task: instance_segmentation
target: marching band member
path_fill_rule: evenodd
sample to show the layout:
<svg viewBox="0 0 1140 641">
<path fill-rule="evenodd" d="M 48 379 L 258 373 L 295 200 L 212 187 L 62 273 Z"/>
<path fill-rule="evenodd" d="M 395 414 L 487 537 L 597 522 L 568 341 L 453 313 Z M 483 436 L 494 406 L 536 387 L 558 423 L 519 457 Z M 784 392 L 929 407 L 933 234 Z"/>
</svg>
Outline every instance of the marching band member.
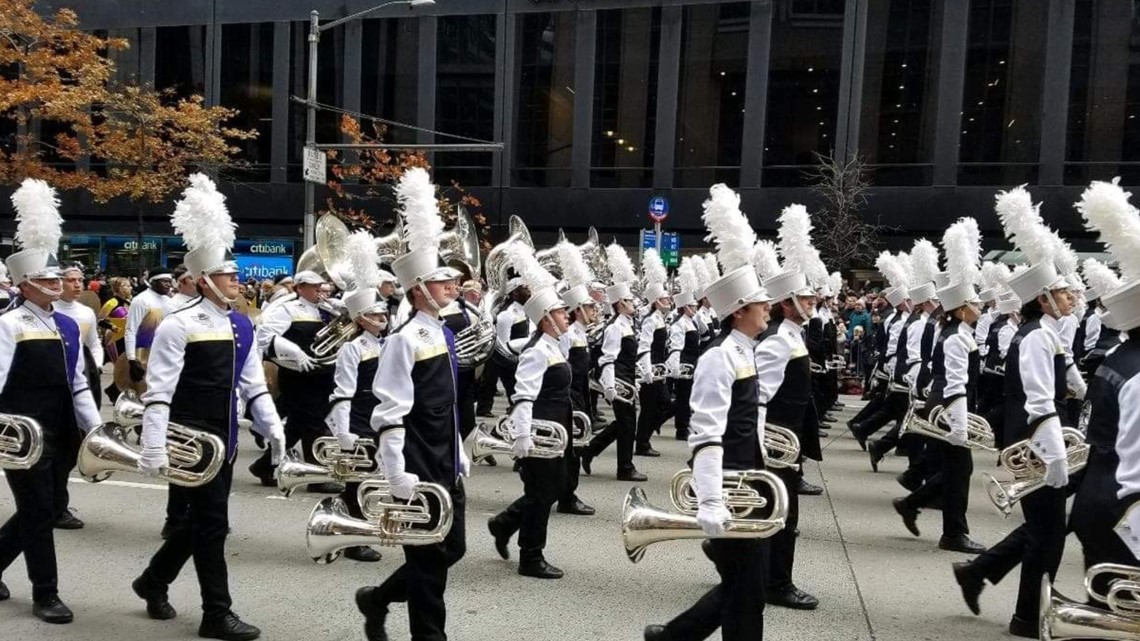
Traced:
<svg viewBox="0 0 1140 641">
<path fill-rule="evenodd" d="M 454 301 L 440 312 L 441 318 L 453 335 L 457 335 L 472 325 L 471 312 L 478 309 L 481 296 L 481 284 L 468 278 L 468 274 L 464 273 L 460 276 L 461 282 L 458 295 Z M 458 363 L 457 372 L 457 399 L 461 436 L 464 441 L 476 427 L 475 402 L 475 366 L 467 363 Z"/>
<path fill-rule="evenodd" d="M 964 218 L 947 230 L 943 240 L 950 273 L 950 285 L 936 291 L 946 317 L 932 353 L 931 384 L 923 412 L 928 415 L 933 407 L 943 407 L 949 419 L 949 441 L 932 441 L 926 449 L 926 456 L 940 462 L 940 474 L 906 497 L 894 500 L 893 505 L 912 534 L 918 537 L 917 519 L 919 508 L 942 496 L 942 536 L 939 542 L 939 549 L 975 554 L 985 550 L 983 546 L 970 539 L 966 513 L 969 495 L 969 481 L 973 468 L 972 454 L 968 446 L 967 414 L 977 409 L 976 390 L 980 375 L 980 354 L 973 338 L 973 324 L 979 318 L 978 299 L 973 284 L 979 270 L 980 234 L 973 218 Z"/>
<path fill-rule="evenodd" d="M 586 263 L 579 247 L 567 241 L 561 241 L 556 246 L 559 263 L 562 269 L 563 280 L 570 286 L 561 296 L 569 313 L 571 322 L 567 331 L 559 339 L 571 369 L 572 379 L 570 390 L 570 398 L 573 410 L 591 415 L 590 403 L 591 395 L 589 380 L 592 362 L 589 346 L 588 333 L 590 325 L 596 322 L 597 310 L 589 290 L 594 275 Z M 576 442 L 574 447 L 568 447 L 563 457 L 566 465 L 566 477 L 565 490 L 559 498 L 557 510 L 561 513 L 586 516 L 595 514 L 595 509 L 582 501 L 576 493 L 579 483 L 581 461 L 578 451 L 583 445 Z"/>
<path fill-rule="evenodd" d="M 641 410 L 638 419 L 635 443 L 635 455 L 653 457 L 661 456 L 650 444 L 650 437 L 668 417 L 667 399 L 668 395 L 664 378 L 659 379 L 653 375 L 656 368 L 664 368 L 667 357 L 668 329 L 667 316 L 672 306 L 672 298 L 664 286 L 668 273 L 657 252 L 646 248 L 642 260 L 643 273 L 646 284 L 643 294 L 647 301 L 647 312 L 641 321 L 638 332 L 638 378 L 642 381 L 639 391 Z"/>
<path fill-rule="evenodd" d="M 145 378 L 148 353 L 158 326 L 163 317 L 163 311 L 169 299 L 169 293 L 173 285 L 173 279 L 171 273 L 158 269 L 156 273 L 149 276 L 147 289 L 131 299 L 126 322 L 124 340 L 125 350 L 130 379 L 134 383 L 139 383 Z"/>
<path fill-rule="evenodd" d="M 703 327 L 701 338 L 701 344 L 702 350 L 714 338 L 719 334 L 719 324 L 710 302 L 706 296 L 702 296 L 697 316 L 697 323 L 699 327 Z M 721 276 L 715 255 L 709 253 L 701 257 L 705 269 L 699 275 L 704 289 Z"/>
<path fill-rule="evenodd" d="M 764 401 L 758 397 L 756 338 L 768 328 L 768 295 L 748 261 L 754 233 L 739 208 L 739 197 L 722 183 L 710 188 L 711 198 L 705 204 L 704 218 L 720 249 L 725 275 L 710 285 L 705 292 L 721 322 L 722 330 L 700 357 L 693 378 L 691 433 L 689 439 L 693 484 L 698 500 L 697 520 L 708 537 L 707 552 L 720 577 L 720 583 L 666 625 L 648 625 L 644 631 L 645 641 L 697 641 L 707 638 L 720 628 L 721 638 L 727 641 L 763 639 L 769 539 L 734 539 L 714 538 L 724 534 L 726 521 L 731 517 L 723 498 L 723 470 L 763 470 Z"/>
<path fill-rule="evenodd" d="M 316 439 L 328 433 L 324 422 L 334 384 L 332 367 L 318 363 L 313 356 L 313 344 L 317 334 L 329 320 L 329 314 L 318 306 L 322 299 L 321 287 L 326 280 L 313 271 L 301 271 L 295 275 L 295 298 L 272 306 L 261 314 L 257 334 L 258 346 L 263 356 L 280 366 L 278 375 L 282 413 L 286 419 L 286 445 L 290 450 L 300 441 L 303 459 L 313 463 L 312 445 Z M 248 470 L 266 486 L 275 486 L 270 452 L 266 451 Z M 336 483 L 309 484 L 309 491 L 338 494 L 344 488 Z"/>
<path fill-rule="evenodd" d="M 910 274 L 904 260 L 906 254 L 900 253 L 897 257 L 882 251 L 876 262 L 877 269 L 887 277 L 891 287 L 883 294 L 893 310 L 881 325 L 880 333 L 876 340 L 878 346 L 879 362 L 876 369 L 886 375 L 887 382 L 894 376 L 894 368 L 898 355 L 899 337 L 911 313 L 909 296 Z M 869 403 L 850 421 L 849 428 L 856 437 L 864 441 L 889 422 L 900 419 L 905 413 L 909 395 L 899 391 L 892 391 L 889 385 L 882 385 L 880 400 Z"/>
<path fill-rule="evenodd" d="M 329 401 L 331 407 L 325 422 L 343 452 L 355 451 L 359 437 L 374 437 L 370 421 L 378 400 L 372 392 L 379 356 L 383 346 L 388 326 L 389 306 L 379 296 L 380 271 L 375 263 L 375 247 L 372 235 L 364 230 L 350 235 L 346 243 L 345 253 L 350 264 L 354 288 L 344 295 L 345 309 L 361 331 L 358 336 L 344 345 L 338 353 L 334 377 L 335 387 Z M 359 483 L 346 483 L 341 496 L 353 518 L 362 519 L 358 497 Z M 381 554 L 367 545 L 347 548 L 343 554 L 348 559 L 364 562 L 379 562 Z"/>
<path fill-rule="evenodd" d="M 1086 316 L 1082 329 L 1084 333 L 1079 365 L 1090 376 L 1094 373 L 1109 351 L 1120 343 L 1123 337 L 1120 331 L 1104 324 L 1103 319 L 1107 311 L 1100 299 L 1100 293 L 1107 293 L 1106 287 L 1119 282 L 1112 269 L 1095 259 L 1089 258 L 1084 263 L 1084 271 L 1090 286 L 1086 293 L 1089 298 L 1089 306 L 1093 311 Z"/>
<path fill-rule="evenodd" d="M 637 482 L 646 481 L 647 477 L 636 469 L 632 460 L 637 420 L 636 406 L 618 399 L 616 388 L 618 380 L 636 390 L 638 341 L 634 328 L 633 317 L 635 306 L 629 283 L 636 281 L 636 273 L 624 248 L 614 243 L 605 248 L 614 284 L 607 288 L 607 297 L 611 304 L 614 315 L 604 331 L 601 355 L 598 362 L 600 369 L 599 379 L 606 401 L 612 405 L 614 420 L 608 427 L 595 435 L 589 446 L 581 452 L 582 468 L 587 474 L 591 473 L 592 460 L 617 440 L 617 479 Z"/>
<path fill-rule="evenodd" d="M 529 340 L 535 329 L 528 320 L 523 306 L 529 298 L 530 293 L 522 279 L 516 276 L 508 281 L 506 296 L 512 302 L 496 316 L 497 348 L 492 357 L 496 359 L 495 370 L 508 398 L 514 395 L 515 377 L 519 355 Z"/>
<path fill-rule="evenodd" d="M 199 301 L 168 316 L 159 327 L 152 346 L 147 373 L 147 390 L 141 399 L 144 405 L 139 471 L 154 476 L 169 466 L 166 429 L 171 422 L 218 435 L 226 441 L 224 465 L 212 480 L 198 487 L 171 485 L 170 493 L 187 505 L 186 513 L 132 585 L 133 592 L 146 602 L 146 611 L 152 619 L 167 620 L 177 616 L 168 599 L 168 588 L 192 557 L 201 590 L 203 615 L 198 632 L 200 637 L 239 641 L 259 638 L 259 629 L 242 621 L 231 609 L 225 548 L 228 526 L 228 505 L 239 434 L 236 409 L 239 395 L 252 414 L 254 427 L 269 443 L 274 463 L 279 461 L 284 449 L 283 427 L 267 390 L 250 320 L 229 307 L 240 294 L 239 270 L 230 253 L 235 231 L 221 194 L 204 174 L 194 174 L 172 217 L 173 228 L 186 239 L 186 266 L 196 279 L 202 295 Z"/>
<path fill-rule="evenodd" d="M 446 607 L 444 598 L 449 568 L 465 555 L 465 491 L 461 477 L 468 476 L 470 463 L 462 447 L 455 412 L 456 402 L 454 340 L 438 313 L 456 298 L 458 271 L 440 265 L 438 238 L 445 228 L 438 212 L 435 189 L 426 170 L 414 167 L 406 171 L 397 184 L 397 198 L 402 207 L 408 252 L 395 260 L 391 266 L 415 312 L 411 319 L 390 333 L 379 358 L 373 392 L 379 401 L 371 417 L 371 426 L 377 433 L 379 455 L 394 498 L 409 501 L 420 481 L 439 484 L 449 492 L 454 510 L 452 525 L 442 543 L 404 547 L 405 562 L 380 585 L 360 588 L 355 595 L 356 605 L 365 618 L 365 637 L 370 641 L 387 640 L 384 623 L 391 603 L 407 602 L 412 639 L 445 639 Z"/>
<path fill-rule="evenodd" d="M 1042 575 L 1055 576 L 1064 548 L 1066 488 L 1070 476 L 1060 427 L 1066 396 L 1066 352 L 1057 332 L 1059 319 L 1072 312 L 1072 300 L 1067 281 L 1055 272 L 1049 231 L 1044 225 L 1027 192 L 1021 187 L 999 194 L 996 207 L 1008 237 L 1028 256 L 1031 267 L 1013 276 L 1008 287 L 1024 302 L 1020 315 L 1023 320 L 1008 351 L 1005 367 L 1005 439 L 1008 444 L 1027 439 L 1031 450 L 1045 464 L 1045 486 L 1020 500 L 1026 522 L 972 561 L 954 565 L 954 573 L 968 607 L 977 615 L 979 595 L 986 579 L 995 584 L 1020 562 L 1021 568 L 1018 600 L 1008 628 L 1012 635 L 1036 639 L 1038 632 L 1038 609 Z"/>
<path fill-rule="evenodd" d="M 164 310 L 164 315 L 168 315 L 192 303 L 200 296 L 194 276 L 187 268 L 185 264 L 178 264 L 172 272 L 176 290 L 167 300 Z"/>
<path fill-rule="evenodd" d="M 560 341 L 568 329 L 567 307 L 554 288 L 556 280 L 538 262 L 529 246 L 517 242 L 508 248 L 512 265 L 519 273 L 530 295 L 525 306 L 528 321 L 539 328 L 520 353 L 510 417 L 514 456 L 519 462 L 519 471 L 524 487 L 524 495 L 488 521 L 488 528 L 494 539 L 495 547 L 502 558 L 509 559 L 509 539 L 518 532 L 519 556 L 518 575 L 552 580 L 562 578 L 564 572 L 546 561 L 544 555 L 551 506 L 565 494 L 566 464 L 561 458 L 536 458 L 531 456 L 535 447 L 533 420 L 556 422 L 567 431 L 567 450 L 572 450 L 571 422 L 572 412 L 571 396 L 572 370 Z"/>
<path fill-rule="evenodd" d="M 1021 307 L 1020 300 L 1011 292 L 1006 290 L 999 293 L 996 308 L 998 314 L 991 326 L 987 343 L 987 351 L 983 361 L 983 368 L 979 393 L 979 412 L 987 420 L 994 432 L 995 444 L 999 451 L 1009 444 L 1005 441 L 1004 418 L 1005 393 L 1004 388 L 1004 365 L 1007 352 L 1020 323 L 1018 313 Z"/>
<path fill-rule="evenodd" d="M 42 428 L 43 448 L 39 460 L 27 470 L 9 469 L 4 473 L 14 501 L 15 512 L 0 529 L 0 575 L 23 553 L 32 589 L 33 615 L 48 623 L 65 624 L 73 621 L 73 613 L 59 598 L 53 525 L 58 519 L 59 483 L 64 483 L 74 460 L 68 453 L 78 448 L 82 433 L 97 427 L 101 420 L 88 384 L 81 349 L 83 342 L 78 324 L 69 316 L 53 308 L 63 291 L 56 253 L 62 233 L 56 191 L 43 181 L 26 178 L 11 198 L 17 217 L 16 242 L 22 249 L 7 258 L 7 268 L 19 288 L 21 304 L 0 317 L 0 411 L 36 420 Z M 10 597 L 8 588 L 0 581 L 0 602 Z"/>
<path fill-rule="evenodd" d="M 989 261 L 983 264 L 981 275 L 981 284 L 982 288 L 978 293 L 978 298 L 982 304 L 981 312 L 974 328 L 974 339 L 979 349 L 980 357 L 985 358 L 987 351 L 986 344 L 989 334 L 990 328 L 999 314 L 997 307 L 997 297 L 999 290 L 991 280 L 992 271 L 997 264 Z"/>
<path fill-rule="evenodd" d="M 674 381 L 674 409 L 676 440 L 688 440 L 691 415 L 690 401 L 692 386 L 691 373 L 695 368 L 700 352 L 700 331 L 696 323 L 697 313 L 697 303 L 695 295 L 699 288 L 699 279 L 694 266 L 699 259 L 685 257 L 678 271 L 678 280 L 681 290 L 674 298 L 678 313 L 676 318 L 669 327 L 669 349 L 666 367 L 667 375 Z M 689 376 L 682 376 L 682 367 L 689 368 Z"/>
</svg>

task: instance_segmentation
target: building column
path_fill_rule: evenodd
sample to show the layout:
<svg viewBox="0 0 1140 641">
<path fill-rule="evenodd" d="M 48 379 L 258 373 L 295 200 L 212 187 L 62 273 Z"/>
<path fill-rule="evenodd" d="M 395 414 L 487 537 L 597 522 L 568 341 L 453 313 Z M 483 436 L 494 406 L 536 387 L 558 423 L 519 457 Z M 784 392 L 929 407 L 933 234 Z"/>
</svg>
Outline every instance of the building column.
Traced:
<svg viewBox="0 0 1140 641">
<path fill-rule="evenodd" d="M 969 10 L 969 3 L 952 0 L 941 0 L 942 20 L 941 47 L 939 58 L 939 72 L 935 84 L 938 98 L 934 159 L 933 186 L 956 186 L 961 130 L 961 117 L 963 97 Z"/>
<path fill-rule="evenodd" d="M 740 188 L 759 188 L 761 184 L 765 130 L 765 126 L 773 5 L 772 0 L 753 0 L 751 7 L 747 56 L 750 62 L 747 70 L 745 90 L 745 111 L 743 125 L 744 144 L 742 150 Z"/>
<path fill-rule="evenodd" d="M 843 42 L 836 138 L 835 160 L 845 162 L 851 154 L 858 152 L 859 138 L 859 127 L 861 111 L 866 42 L 868 5 L 866 0 L 852 0 L 846 4 L 844 20 Z"/>
<path fill-rule="evenodd" d="M 419 19 L 419 63 L 417 89 L 417 126 L 426 129 L 435 129 L 436 116 L 437 35 L 438 18 L 434 16 L 424 16 Z M 428 144 L 435 142 L 433 134 L 419 130 L 417 134 L 417 143 Z"/>
<path fill-rule="evenodd" d="M 677 134 L 676 129 L 682 37 L 683 33 L 683 6 L 668 6 L 662 8 L 660 32 L 654 154 L 653 189 L 667 189 L 673 186 Z"/>
<path fill-rule="evenodd" d="M 594 80 L 596 47 L 597 13 L 593 10 L 582 10 L 577 13 L 574 84 L 575 88 L 574 105 L 574 120 L 572 150 L 572 179 L 571 186 L 575 188 L 588 188 L 590 184 L 590 173 L 593 115 Z"/>
<path fill-rule="evenodd" d="M 1064 167 L 1071 70 L 1072 46 L 1074 27 L 1074 3 L 1069 0 L 1049 0 L 1042 112 L 1041 137 L 1039 153 L 1040 164 L 1038 181 L 1039 185 L 1063 185 Z"/>
<path fill-rule="evenodd" d="M 287 183 L 288 145 L 290 60 L 291 56 L 290 44 L 291 22 L 274 22 L 274 33 L 272 91 L 271 154 L 271 170 L 270 179 L 272 183 Z"/>
<path fill-rule="evenodd" d="M 493 155 L 492 166 L 492 186 L 510 187 L 511 182 L 511 172 L 515 115 L 515 90 L 517 86 L 516 59 L 516 13 L 504 13 L 499 15 L 496 21 L 496 54 L 494 135 L 493 140 L 503 142 L 502 152 Z"/>
</svg>

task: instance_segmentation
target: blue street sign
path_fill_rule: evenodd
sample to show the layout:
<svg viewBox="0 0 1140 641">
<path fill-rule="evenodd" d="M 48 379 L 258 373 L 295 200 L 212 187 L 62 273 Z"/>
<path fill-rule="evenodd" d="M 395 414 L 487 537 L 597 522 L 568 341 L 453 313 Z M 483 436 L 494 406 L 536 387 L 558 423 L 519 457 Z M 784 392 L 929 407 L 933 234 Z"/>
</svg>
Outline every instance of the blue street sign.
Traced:
<svg viewBox="0 0 1140 641">
<path fill-rule="evenodd" d="M 672 232 L 663 232 L 660 253 L 662 260 L 666 267 L 678 267 L 680 260 L 680 250 L 681 246 L 679 234 Z M 642 230 L 642 250 L 657 248 L 656 241 L 656 233 L 652 230 Z"/>
<path fill-rule="evenodd" d="M 651 220 L 655 223 L 661 223 L 667 218 L 669 210 L 669 205 L 668 201 L 665 197 L 655 196 L 650 199 L 649 204 L 648 213 Z"/>
</svg>

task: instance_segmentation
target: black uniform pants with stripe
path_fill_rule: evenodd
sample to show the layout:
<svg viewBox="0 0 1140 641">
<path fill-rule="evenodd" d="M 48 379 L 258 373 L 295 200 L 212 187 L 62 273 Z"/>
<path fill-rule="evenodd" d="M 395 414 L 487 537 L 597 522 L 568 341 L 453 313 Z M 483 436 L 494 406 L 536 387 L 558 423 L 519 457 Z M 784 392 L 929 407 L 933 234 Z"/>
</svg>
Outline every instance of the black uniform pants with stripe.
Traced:
<svg viewBox="0 0 1140 641">
<path fill-rule="evenodd" d="M 637 412 L 633 405 L 615 400 L 612 406 L 614 419 L 607 428 L 595 436 L 589 447 L 590 455 L 595 457 L 605 450 L 612 443 L 617 442 L 617 471 L 621 473 L 634 470 L 633 454 L 637 416 Z"/>
<path fill-rule="evenodd" d="M 857 422 L 861 425 L 860 436 L 868 438 L 888 423 L 899 420 L 905 415 L 909 401 L 908 394 L 899 392 L 889 392 L 883 402 L 875 412 L 871 413 Z"/>
<path fill-rule="evenodd" d="M 517 532 L 520 551 L 520 565 L 541 561 L 547 540 L 548 524 L 551 506 L 564 495 L 566 471 L 563 459 L 540 459 L 527 457 L 519 461 L 519 472 L 524 488 L 524 494 L 492 519 L 501 527 L 501 531 L 512 533 Z"/>
<path fill-rule="evenodd" d="M 681 439 L 688 439 L 692 410 L 690 405 L 692 388 L 693 384 L 691 379 L 676 379 L 674 385 L 675 394 L 674 409 L 676 438 Z"/>
<path fill-rule="evenodd" d="M 1040 594 L 1041 578 L 1046 575 L 1053 581 L 1062 557 L 1066 534 L 1065 510 L 1067 505 L 1065 488 L 1044 487 L 1020 500 L 1026 522 L 1014 530 L 1001 541 L 971 561 L 974 571 L 995 585 L 1020 563 L 1021 567 L 1019 590 L 1015 611 L 1016 617 L 1031 622 L 1037 621 Z"/>
<path fill-rule="evenodd" d="M 763 638 L 764 615 L 770 544 L 768 539 L 710 539 L 710 555 L 721 578 L 720 584 L 710 590 L 690 608 L 666 624 L 665 638 L 671 641 L 700 641 L 709 637 L 720 627 L 723 641 L 751 641 Z"/>
<path fill-rule="evenodd" d="M 784 528 L 771 537 L 771 559 L 768 568 L 768 588 L 775 591 L 787 589 L 794 585 L 792 576 L 794 564 L 799 513 L 799 496 L 796 490 L 800 480 L 800 472 L 786 468 L 772 468 L 771 472 L 781 479 L 787 489 L 788 503 L 788 512 Z"/>
<path fill-rule="evenodd" d="M 184 501 L 187 506 L 186 517 L 177 521 L 170 535 L 152 558 L 142 578 L 153 588 L 163 591 L 177 578 L 186 562 L 192 558 L 198 578 L 204 618 L 217 618 L 229 611 L 232 604 L 228 586 L 228 571 L 225 554 L 225 543 L 228 532 L 228 503 L 233 471 L 232 464 L 227 460 L 214 479 L 196 489 L 171 484 L 170 493 L 173 501 Z"/>
<path fill-rule="evenodd" d="M 668 415 L 668 410 L 666 400 L 668 396 L 664 380 L 652 383 L 641 385 L 639 395 L 641 412 L 637 419 L 636 446 L 640 448 L 649 448 L 651 435 L 660 427 Z"/>
<path fill-rule="evenodd" d="M 968 508 L 969 482 L 973 468 L 972 453 L 968 447 L 961 447 L 939 440 L 930 440 L 928 456 L 936 457 L 940 467 L 939 471 L 923 485 L 904 499 L 906 506 L 918 509 L 928 505 L 940 496 L 942 499 L 942 537 L 952 537 L 969 534 L 969 529 L 966 514 Z"/>
<path fill-rule="evenodd" d="M 59 469 L 65 467 L 61 460 L 45 452 L 36 464 L 26 470 L 6 470 L 5 477 L 15 504 L 15 512 L 0 529 L 0 576 L 4 573 L 22 552 L 24 556 L 28 575 L 33 591 L 33 600 L 39 602 L 58 594 L 58 577 L 53 534 L 53 527 L 57 514 L 55 507 L 55 487 L 60 477 L 66 478 L 66 471 L 61 475 Z"/>
<path fill-rule="evenodd" d="M 407 602 L 410 632 L 412 641 L 443 641 L 448 638 L 445 632 L 446 618 L 446 605 L 444 597 L 447 585 L 449 568 L 466 554 L 465 525 L 466 498 L 463 484 L 460 478 L 449 491 L 453 509 L 453 520 L 451 528 L 442 543 L 422 546 L 404 546 L 405 563 L 395 570 L 372 594 L 378 606 L 386 607 L 391 603 Z M 433 508 L 433 514 L 439 512 Z"/>
</svg>

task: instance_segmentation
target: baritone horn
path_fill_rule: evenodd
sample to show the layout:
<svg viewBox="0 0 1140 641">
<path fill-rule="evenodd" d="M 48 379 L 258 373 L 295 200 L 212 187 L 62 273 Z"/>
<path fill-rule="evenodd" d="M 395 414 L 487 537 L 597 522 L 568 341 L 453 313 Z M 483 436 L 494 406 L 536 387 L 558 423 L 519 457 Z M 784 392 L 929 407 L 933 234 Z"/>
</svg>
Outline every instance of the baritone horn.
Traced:
<svg viewBox="0 0 1140 641">
<path fill-rule="evenodd" d="M 779 469 L 789 469 L 798 471 L 800 467 L 796 462 L 800 454 L 800 442 L 797 435 L 789 429 L 774 424 L 765 424 L 764 429 L 765 462 L 767 466 Z"/>
<path fill-rule="evenodd" d="M 1140 638 L 1140 617 L 1126 611 L 1108 610 L 1069 599 L 1054 590 L 1047 574 L 1041 578 L 1041 587 L 1039 613 L 1039 629 L 1041 641 L 1068 641 L 1076 639 L 1101 639 L 1113 641 L 1134 641 Z M 1089 569 L 1091 573 L 1097 566 Z"/>
<path fill-rule="evenodd" d="M 161 470 L 157 477 L 172 484 L 187 487 L 200 487 L 213 480 L 221 468 L 226 456 L 225 444 L 219 436 L 171 422 L 167 425 L 167 451 L 170 464 Z M 132 433 L 132 427 L 115 423 L 106 423 L 90 431 L 84 439 L 79 450 L 77 466 L 80 475 L 89 482 L 97 483 L 107 479 L 115 472 L 137 473 L 141 451 L 128 443 Z"/>
<path fill-rule="evenodd" d="M 620 378 L 615 377 L 615 395 L 614 402 L 618 402 L 634 406 L 636 409 L 640 404 L 637 384 L 630 383 Z M 590 377 L 590 390 L 596 392 L 604 396 L 604 389 L 599 381 Z"/>
<path fill-rule="evenodd" d="M 768 499 L 749 483 L 764 480 L 753 470 L 738 471 L 725 469 L 722 473 L 722 494 L 725 505 L 734 518 L 746 518 L 755 510 L 761 510 L 768 506 Z M 686 468 L 679 471 L 673 476 L 670 486 L 670 499 L 675 510 L 684 515 L 696 516 L 699 505 L 691 470 Z"/>
<path fill-rule="evenodd" d="M 903 431 L 947 442 L 950 431 L 949 420 L 944 407 L 939 404 L 930 409 L 927 418 L 921 417 L 917 411 L 907 413 L 903 427 Z M 996 452 L 994 436 L 988 421 L 982 416 L 967 412 L 967 445 L 970 449 L 991 452 Z"/>
<path fill-rule="evenodd" d="M 575 447 L 583 447 L 587 445 L 592 441 L 594 434 L 592 427 L 592 421 L 587 413 L 580 411 L 572 411 L 571 428 L 573 442 Z"/>
<path fill-rule="evenodd" d="M 1014 477 L 1008 481 L 999 481 L 987 472 L 985 484 L 987 493 L 992 503 L 1007 517 L 1011 514 L 1013 506 L 1023 498 L 1044 486 L 1045 466 L 1029 447 L 1029 439 L 1015 443 L 1003 449 L 999 455 L 999 465 Z M 1088 463 L 1089 447 L 1085 442 L 1083 434 L 1074 428 L 1064 427 L 1062 433 L 1070 475 L 1079 471 Z"/>
<path fill-rule="evenodd" d="M 433 483 L 417 483 L 412 497 L 406 502 L 393 496 L 386 480 L 368 480 L 361 483 L 357 493 L 358 500 L 364 519 L 357 519 L 351 515 L 345 502 L 340 497 L 327 497 L 317 504 L 310 515 L 306 530 L 306 543 L 309 556 L 319 563 L 330 563 L 336 560 L 344 548 L 364 546 L 419 546 L 440 543 L 446 538 L 452 526 L 455 511 L 450 495 L 444 487 Z"/>
<path fill-rule="evenodd" d="M 643 490 L 635 487 L 630 490 L 625 500 L 621 523 L 622 538 L 628 558 L 635 563 L 643 557 L 648 546 L 662 541 L 711 538 L 703 531 L 694 515 L 667 511 L 650 504 Z M 767 515 L 753 517 L 751 510 L 748 518 L 730 518 L 725 524 L 725 534 L 716 538 L 739 539 L 768 538 L 784 528 L 788 509 L 788 498 L 787 491 L 782 481 L 772 473 L 764 470 L 747 471 L 748 482 L 765 490 L 758 489 L 759 498 L 765 498 L 764 508 Z"/>
<path fill-rule="evenodd" d="M 377 447 L 374 440 L 369 438 L 359 439 L 352 451 L 343 451 L 335 437 L 320 437 L 313 442 L 312 451 L 316 464 L 285 457 L 276 468 L 274 473 L 278 489 L 284 496 L 289 497 L 301 486 L 310 484 L 358 482 L 383 478 L 374 459 Z"/>
<path fill-rule="evenodd" d="M 42 426 L 35 420 L 29 417 L 15 414 L 0 414 L 0 470 L 27 470 L 34 466 L 41 458 L 44 444 L 44 438 Z"/>
<path fill-rule="evenodd" d="M 477 461 L 496 454 L 510 456 L 513 452 L 513 439 L 510 432 L 514 420 L 509 414 L 500 418 L 492 428 L 486 421 L 477 426 L 472 448 L 472 460 Z M 550 459 L 562 457 L 570 440 L 566 428 L 555 421 L 532 419 L 532 439 L 534 446 L 529 457 L 541 459 Z"/>
</svg>

